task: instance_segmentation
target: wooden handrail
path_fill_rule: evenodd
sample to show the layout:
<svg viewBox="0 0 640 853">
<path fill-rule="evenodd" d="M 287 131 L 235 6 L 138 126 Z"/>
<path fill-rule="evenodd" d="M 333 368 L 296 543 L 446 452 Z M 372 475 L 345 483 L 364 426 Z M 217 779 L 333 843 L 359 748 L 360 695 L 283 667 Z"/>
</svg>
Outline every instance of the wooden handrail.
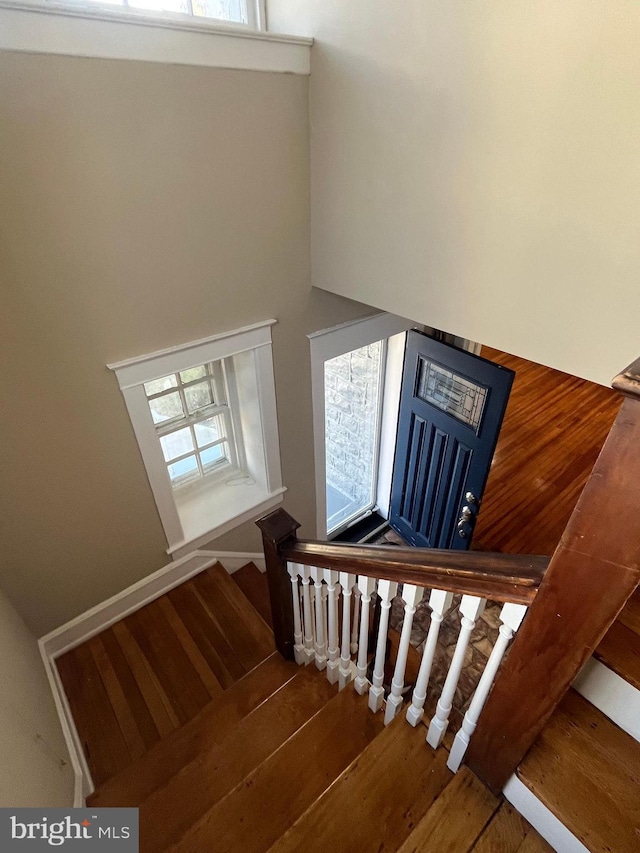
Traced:
<svg viewBox="0 0 640 853">
<path fill-rule="evenodd" d="M 464 594 L 476 595 L 498 601 L 528 604 L 533 601 L 549 561 L 549 557 L 494 553 L 453 551 L 449 550 L 332 543 L 300 540 L 295 540 L 294 544 L 285 545 L 280 552 L 286 560 L 336 570 L 348 570 L 353 573 Z"/>
<path fill-rule="evenodd" d="M 293 658 L 293 613 L 289 579 L 286 569 L 286 562 L 294 562 L 443 590 L 461 594 L 469 594 L 501 601 L 529 604 L 533 601 L 549 561 L 549 557 L 479 552 L 467 552 L 407 547 L 359 545 L 300 540 L 295 537 L 300 525 L 281 507 L 256 522 L 262 533 L 277 649 L 288 659 Z"/>
<path fill-rule="evenodd" d="M 496 792 L 501 790 L 521 761 L 548 719 L 640 581 L 640 385 L 640 361 L 632 365 L 625 382 L 625 400 L 551 561 L 537 595 L 512 646 L 509 656 L 498 677 L 481 716 L 467 754 L 467 765 Z"/>
</svg>

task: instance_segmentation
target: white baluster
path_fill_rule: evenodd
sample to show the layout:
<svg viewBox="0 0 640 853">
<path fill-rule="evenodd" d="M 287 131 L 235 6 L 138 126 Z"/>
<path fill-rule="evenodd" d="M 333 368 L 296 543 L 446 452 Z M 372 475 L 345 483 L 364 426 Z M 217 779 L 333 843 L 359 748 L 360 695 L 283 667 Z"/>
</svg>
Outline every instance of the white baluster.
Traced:
<svg viewBox="0 0 640 853">
<path fill-rule="evenodd" d="M 324 570 L 317 567 L 311 567 L 311 576 L 314 582 L 315 614 L 315 661 L 317 669 L 321 671 L 326 667 L 325 613 L 322 578 Z"/>
<path fill-rule="evenodd" d="M 507 647 L 514 634 L 518 629 L 526 613 L 527 606 L 519 604 L 508 603 L 503 606 L 500 616 L 501 624 L 499 631 L 499 635 L 478 684 L 472 700 L 465 715 L 461 729 L 457 733 L 453 743 L 447 765 L 453 772 L 457 772 L 459 768 L 483 708 Z"/>
<path fill-rule="evenodd" d="M 327 588 L 328 620 L 328 633 L 327 631 L 328 644 L 327 679 L 332 684 L 337 683 L 339 676 L 339 647 L 338 624 L 338 597 L 340 592 L 340 588 L 337 583 L 338 579 L 338 571 L 324 569 L 324 578 Z"/>
<path fill-rule="evenodd" d="M 321 588 L 322 602 L 323 628 L 323 634 L 325 642 L 325 650 L 328 642 L 328 627 L 327 610 L 328 594 L 327 587 L 325 583 L 323 583 Z M 324 576 L 324 569 L 323 571 L 323 578 Z"/>
<path fill-rule="evenodd" d="M 306 566 L 301 565 L 299 571 L 299 575 L 302 581 L 303 616 L 304 636 L 304 661 L 305 665 L 309 665 L 315 658 L 313 620 L 311 602 L 310 583 L 310 568 Z"/>
<path fill-rule="evenodd" d="M 361 592 L 358 585 L 356 585 L 353 591 L 353 614 L 354 612 L 351 639 L 351 643 L 350 648 L 351 654 L 356 655 L 358 651 L 359 620 L 360 616 L 360 610 Z"/>
<path fill-rule="evenodd" d="M 377 593 L 381 600 L 380 604 L 381 608 L 372 682 L 369 692 L 369 708 L 375 713 L 382 707 L 384 695 L 383 683 L 389 618 L 392 599 L 397 595 L 398 583 L 379 579 Z"/>
<path fill-rule="evenodd" d="M 344 572 L 341 572 L 339 576 L 340 584 L 342 588 L 343 598 L 342 631 L 342 637 L 341 654 L 339 672 L 339 690 L 343 690 L 346 685 L 353 679 L 354 675 L 353 668 L 351 662 L 351 650 L 350 646 L 351 636 L 351 610 L 352 592 L 356 579 L 355 575 Z"/>
<path fill-rule="evenodd" d="M 366 677 L 368 645 L 369 619 L 369 612 L 371 596 L 375 590 L 376 586 L 375 579 L 362 576 L 358 577 L 358 586 L 361 593 L 361 606 L 360 631 L 358 648 L 357 671 L 357 675 L 355 681 L 355 689 L 360 694 L 364 694 L 369 689 L 369 683 Z"/>
<path fill-rule="evenodd" d="M 408 584 L 403 584 L 402 598 L 405 602 L 404 617 L 397 658 L 390 693 L 387 699 L 385 713 L 384 724 L 389 725 L 397 714 L 402 704 L 402 692 L 404 688 L 404 679 L 412 628 L 413 619 L 417 606 L 422 600 L 424 593 L 424 588 Z"/>
<path fill-rule="evenodd" d="M 476 620 L 484 610 L 487 600 L 473 596 L 463 596 L 459 609 L 462 615 L 460 634 L 456 646 L 449 670 L 437 706 L 436 713 L 431 721 L 427 736 L 427 741 L 434 749 L 439 746 L 447 730 L 452 703 L 463 665 L 466 651 Z"/>
<path fill-rule="evenodd" d="M 299 666 L 305 662 L 300 605 L 300 600 L 298 576 L 300 565 L 296 563 L 288 563 L 287 564 L 287 570 L 290 576 L 293 608 L 294 626 L 294 659 Z"/>
<path fill-rule="evenodd" d="M 427 689 L 437 645 L 440 628 L 444 615 L 452 605 L 453 593 L 437 590 L 432 590 L 429 601 L 429 605 L 431 609 L 431 618 L 429 630 L 424 648 L 418 676 L 412 698 L 412 702 L 407 711 L 406 719 L 414 727 L 418 725 L 424 714 L 424 705 L 427 694 Z"/>
</svg>

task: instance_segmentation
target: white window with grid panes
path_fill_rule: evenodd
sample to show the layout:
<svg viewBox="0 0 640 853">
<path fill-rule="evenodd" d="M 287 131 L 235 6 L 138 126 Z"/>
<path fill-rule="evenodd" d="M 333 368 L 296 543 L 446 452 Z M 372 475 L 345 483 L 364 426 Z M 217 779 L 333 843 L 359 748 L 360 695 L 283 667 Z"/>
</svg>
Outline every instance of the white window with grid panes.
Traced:
<svg viewBox="0 0 640 853">
<path fill-rule="evenodd" d="M 169 544 L 168 552 L 177 558 L 280 503 L 284 492 L 281 477 L 271 345 L 271 320 L 235 331 L 110 365 L 116 374 L 127 408 Z"/>
<path fill-rule="evenodd" d="M 239 436 L 234 430 L 232 413 L 228 401 L 229 396 L 227 375 L 232 372 L 232 366 L 223 360 L 194 367 L 145 383 L 145 392 L 172 486 L 177 489 L 198 483 L 204 479 L 216 475 L 225 475 L 232 469 L 237 469 L 243 457 Z"/>
</svg>

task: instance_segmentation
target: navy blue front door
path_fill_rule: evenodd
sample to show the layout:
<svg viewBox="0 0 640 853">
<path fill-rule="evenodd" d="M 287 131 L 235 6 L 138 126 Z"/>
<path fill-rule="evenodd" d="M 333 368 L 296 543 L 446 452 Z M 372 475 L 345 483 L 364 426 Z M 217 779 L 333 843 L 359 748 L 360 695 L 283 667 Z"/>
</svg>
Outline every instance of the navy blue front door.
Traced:
<svg viewBox="0 0 640 853">
<path fill-rule="evenodd" d="M 409 543 L 423 547 L 468 549 L 511 388 L 515 372 L 480 357 L 435 340 L 415 331 L 409 331 L 407 337 L 391 497 L 390 525 Z"/>
</svg>

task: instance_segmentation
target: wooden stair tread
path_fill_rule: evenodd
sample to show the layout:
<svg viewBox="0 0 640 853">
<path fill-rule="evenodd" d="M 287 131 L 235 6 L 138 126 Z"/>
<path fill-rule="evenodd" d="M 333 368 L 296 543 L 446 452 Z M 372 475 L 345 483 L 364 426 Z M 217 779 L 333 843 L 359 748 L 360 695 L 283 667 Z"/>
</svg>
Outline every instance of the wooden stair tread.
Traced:
<svg viewBox="0 0 640 853">
<path fill-rule="evenodd" d="M 232 579 L 241 590 L 270 629 L 273 629 L 273 625 L 267 576 L 252 562 L 242 567 L 231 575 Z"/>
<path fill-rule="evenodd" d="M 620 729 L 575 691 L 569 690 L 518 769 L 518 775 L 523 782 L 565 825 L 591 851 L 629 851 L 638 849 L 640 834 L 640 744 Z"/>
<path fill-rule="evenodd" d="M 202 752 L 159 790 L 153 793 L 140 807 L 140 823 L 141 851 L 153 853 L 176 841 L 208 811 L 238 785 L 323 708 L 337 689 L 317 672 L 302 669 L 267 700 L 239 722 L 223 741 L 207 752 Z"/>
<path fill-rule="evenodd" d="M 553 848 L 543 839 L 537 833 L 510 803 L 504 801 L 472 849 L 474 853 L 553 853 Z"/>
<path fill-rule="evenodd" d="M 611 626 L 594 652 L 594 656 L 609 668 L 640 691 L 640 635 L 617 619 Z"/>
<path fill-rule="evenodd" d="M 522 844 L 518 849 L 517 853 L 554 853 L 554 848 L 543 839 L 535 830 L 531 830 L 525 838 Z"/>
<path fill-rule="evenodd" d="M 446 766 L 447 754 L 445 750 L 434 751 L 426 745 L 423 727 L 412 728 L 400 714 L 393 723 L 385 729 L 343 773 L 336 781 L 271 848 L 271 853 L 295 853 L 301 850 L 309 853 L 343 849 L 347 838 L 349 851 L 390 851 L 395 851 L 426 812 L 453 776 Z"/>
<path fill-rule="evenodd" d="M 271 654 L 274 649 L 274 640 L 272 632 L 221 564 L 217 563 L 194 577 L 187 583 L 192 585 L 200 599 L 243 665 L 247 670 L 251 669 Z"/>
<path fill-rule="evenodd" d="M 618 617 L 618 621 L 640 636 L 640 586 L 628 600 L 625 606 Z"/>
<path fill-rule="evenodd" d="M 214 850 L 218 853 L 257 853 L 268 850 L 363 750 L 383 728 L 382 715 L 368 713 L 366 696 L 360 696 L 349 686 L 335 697 L 314 717 L 226 797 L 218 803 L 171 849 L 172 853 L 193 853 L 197 851 Z"/>
<path fill-rule="evenodd" d="M 119 806 L 137 806 L 154 791 L 163 785 L 181 768 L 190 762 L 199 754 L 224 741 L 236 724 L 264 702 L 275 692 L 298 674 L 299 670 L 293 663 L 286 661 L 277 653 L 273 654 L 224 692 L 219 699 L 206 706 L 196 717 L 157 743 L 141 758 L 118 773 L 97 789 L 88 799 L 88 804 L 96 807 Z"/>
<path fill-rule="evenodd" d="M 468 768 L 463 767 L 451 780 L 435 802 L 398 850 L 398 853 L 418 853 L 418 851 L 431 850 L 441 853 L 461 853 L 472 850 L 475 843 L 497 810 L 500 802 L 477 778 Z"/>
</svg>

